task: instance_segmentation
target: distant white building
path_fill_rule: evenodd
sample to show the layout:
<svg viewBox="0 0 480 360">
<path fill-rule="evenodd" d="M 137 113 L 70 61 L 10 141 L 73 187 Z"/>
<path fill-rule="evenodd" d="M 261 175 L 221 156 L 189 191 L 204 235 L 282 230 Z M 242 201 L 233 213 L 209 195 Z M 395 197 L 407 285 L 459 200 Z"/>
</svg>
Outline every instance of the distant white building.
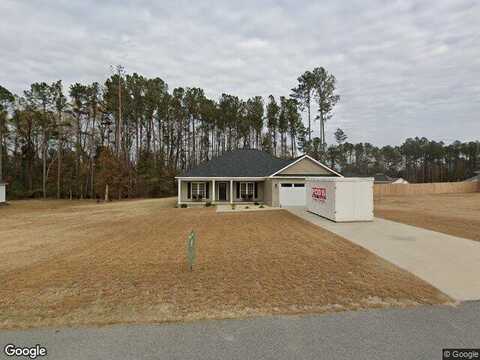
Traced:
<svg viewBox="0 0 480 360">
<path fill-rule="evenodd" d="M 480 170 L 478 170 L 474 172 L 478 175 L 476 175 L 466 180 L 466 181 L 473 182 L 473 181 L 480 182 Z"/>
<path fill-rule="evenodd" d="M 410 183 L 406 180 L 402 178 L 397 178 L 391 183 L 394 184 L 408 184 Z"/>
<path fill-rule="evenodd" d="M 374 183 L 377 184 L 408 184 L 410 183 L 406 180 L 402 178 L 394 178 L 386 175 L 382 173 L 378 173 L 374 175 Z"/>
<path fill-rule="evenodd" d="M 6 183 L 0 182 L 0 204 L 6 202 Z"/>
<path fill-rule="evenodd" d="M 374 184 L 408 184 L 410 183 L 406 180 L 402 178 L 394 178 L 387 175 L 383 173 L 378 173 L 373 176 L 374 180 Z M 353 173 L 344 173 L 345 178 L 346 177 L 373 177 L 371 176 L 361 175 Z"/>
</svg>

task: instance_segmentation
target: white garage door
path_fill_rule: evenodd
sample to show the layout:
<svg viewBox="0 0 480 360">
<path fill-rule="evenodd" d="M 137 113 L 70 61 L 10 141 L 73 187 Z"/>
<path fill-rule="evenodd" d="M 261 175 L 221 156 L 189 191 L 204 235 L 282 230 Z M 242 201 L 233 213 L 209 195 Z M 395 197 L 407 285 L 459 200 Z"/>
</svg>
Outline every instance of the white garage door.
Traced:
<svg viewBox="0 0 480 360">
<path fill-rule="evenodd" d="M 279 202 L 282 207 L 289 206 L 306 206 L 305 184 L 301 183 L 281 183 L 279 193 Z"/>
</svg>

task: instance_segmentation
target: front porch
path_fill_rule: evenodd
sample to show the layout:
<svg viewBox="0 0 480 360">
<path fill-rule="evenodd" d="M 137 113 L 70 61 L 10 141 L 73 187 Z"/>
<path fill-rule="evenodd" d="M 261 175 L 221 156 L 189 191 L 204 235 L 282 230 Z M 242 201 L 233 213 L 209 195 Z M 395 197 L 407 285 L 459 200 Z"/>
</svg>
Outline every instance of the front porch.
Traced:
<svg viewBox="0 0 480 360">
<path fill-rule="evenodd" d="M 203 179 L 178 179 L 178 205 L 185 204 L 191 205 L 198 204 L 229 204 L 264 203 L 264 181 L 256 178 L 234 179 L 219 179 L 205 178 Z"/>
</svg>

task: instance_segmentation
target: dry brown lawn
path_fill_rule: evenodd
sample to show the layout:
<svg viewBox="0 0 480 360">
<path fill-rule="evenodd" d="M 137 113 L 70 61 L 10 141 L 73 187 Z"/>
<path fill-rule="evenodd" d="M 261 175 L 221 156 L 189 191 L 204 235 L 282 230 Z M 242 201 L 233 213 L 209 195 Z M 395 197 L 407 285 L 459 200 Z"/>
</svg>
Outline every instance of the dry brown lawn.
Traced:
<svg viewBox="0 0 480 360">
<path fill-rule="evenodd" d="M 379 217 L 412 225 L 460 237 L 480 241 L 480 193 L 463 193 L 461 194 L 438 194 L 407 196 L 390 196 L 375 200 L 375 215 Z"/>
<path fill-rule="evenodd" d="M 385 261 L 362 248 L 284 211 L 270 211 L 251 213 L 216 213 L 214 209 L 173 209 L 174 199 L 130 201 L 105 204 L 63 201 L 36 201 L 14 202 L 9 206 L 0 208 L 0 328 L 17 328 L 47 326 L 176 321 L 212 318 L 231 318 L 270 314 L 294 314 L 377 307 L 445 303 L 451 300 L 425 282 Z M 185 247 L 187 234 L 193 229 L 198 234 L 198 257 L 194 272 L 189 272 L 186 265 Z"/>
</svg>

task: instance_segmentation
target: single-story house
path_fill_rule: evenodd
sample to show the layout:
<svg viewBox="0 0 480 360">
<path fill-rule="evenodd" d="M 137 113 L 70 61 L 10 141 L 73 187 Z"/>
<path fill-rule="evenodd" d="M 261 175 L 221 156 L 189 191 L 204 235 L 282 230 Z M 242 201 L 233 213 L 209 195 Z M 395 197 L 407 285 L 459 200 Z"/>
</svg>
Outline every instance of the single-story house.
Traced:
<svg viewBox="0 0 480 360">
<path fill-rule="evenodd" d="M 6 183 L 0 181 L 0 204 L 6 202 Z"/>
<path fill-rule="evenodd" d="M 207 162 L 194 167 L 177 177 L 178 185 L 178 204 L 212 203 L 213 204 L 224 203 L 229 204 L 251 202 L 262 203 L 273 207 L 292 206 L 300 206 L 305 205 L 305 177 L 320 176 L 343 176 L 308 155 L 304 155 L 294 159 L 280 159 L 260 150 L 244 149 L 227 152 Z"/>
</svg>

